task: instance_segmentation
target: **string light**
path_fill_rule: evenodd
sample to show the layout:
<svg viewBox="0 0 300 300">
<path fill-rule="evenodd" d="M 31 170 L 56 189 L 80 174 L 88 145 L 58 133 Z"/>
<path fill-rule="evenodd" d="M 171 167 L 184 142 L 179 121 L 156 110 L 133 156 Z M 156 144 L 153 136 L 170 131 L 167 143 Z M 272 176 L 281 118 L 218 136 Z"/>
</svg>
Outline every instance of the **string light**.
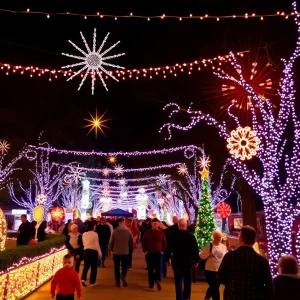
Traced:
<svg viewBox="0 0 300 300">
<path fill-rule="evenodd" d="M 152 79 L 153 77 L 166 76 L 176 77 L 178 73 L 187 72 L 190 76 L 193 71 L 201 71 L 201 66 L 206 67 L 212 67 L 216 64 L 220 65 L 230 59 L 229 55 L 222 56 L 218 56 L 184 63 L 177 63 L 173 65 L 159 66 L 135 69 L 113 70 L 109 71 L 109 75 L 102 71 L 99 71 L 101 75 L 105 76 L 105 79 L 109 79 L 112 76 L 123 80 L 145 78 Z M 6 72 L 6 75 L 14 75 L 19 74 L 21 75 L 28 74 L 31 78 L 36 77 L 40 78 L 47 75 L 51 79 L 65 78 L 67 76 L 74 76 L 77 72 L 70 69 L 68 70 L 60 69 L 42 68 L 35 66 L 29 66 L 15 65 L 8 63 L 0 62 L 0 71 Z M 90 72 L 84 72 L 80 75 L 82 79 L 88 75 L 93 76 L 92 84 L 96 82 L 97 78 Z M 236 53 L 236 54 L 242 57 L 250 51 L 248 50 Z"/>
<path fill-rule="evenodd" d="M 63 247 L 58 249 L 52 248 L 48 253 L 38 256 L 31 258 L 23 257 L 19 263 L 15 263 L 9 268 L 3 272 L 0 273 L 0 299 L 19 299 L 24 298 L 35 290 L 47 281 L 52 278 L 53 274 L 61 268 L 63 256 L 67 254 L 68 250 Z"/>
<path fill-rule="evenodd" d="M 130 14 L 126 15 L 102 14 L 100 16 L 99 12 L 92 14 L 86 14 L 67 12 L 51 12 L 31 11 L 28 7 L 28 9 L 24 11 L 20 10 L 16 10 L 0 9 L 0 12 L 4 14 L 7 13 L 16 14 L 39 15 L 46 15 L 48 19 L 50 16 L 65 17 L 77 17 L 86 19 L 91 18 L 112 19 L 116 20 L 121 19 L 134 19 L 147 20 L 149 21 L 153 19 L 159 20 L 172 19 L 176 19 L 180 21 L 190 19 L 190 20 L 195 19 L 201 20 L 206 19 L 235 19 L 237 18 L 242 19 L 246 19 L 250 18 L 255 19 L 260 19 L 264 17 L 282 17 L 286 19 L 290 16 L 294 16 L 296 14 L 293 12 L 289 13 L 281 12 L 266 14 L 246 13 L 243 15 L 231 15 L 209 16 L 208 14 L 204 15 L 199 15 L 189 14 L 189 16 L 167 15 L 168 14 L 156 15 L 135 15 L 131 12 Z"/>
<path fill-rule="evenodd" d="M 231 53 L 231 65 L 239 72 L 239 77 L 236 82 L 248 92 L 251 97 L 251 103 L 250 107 L 252 127 L 260 141 L 260 150 L 257 157 L 261 164 L 258 169 L 253 166 L 253 170 L 243 161 L 234 157 L 228 158 L 228 162 L 261 197 L 263 201 L 266 220 L 266 230 L 268 242 L 268 253 L 271 270 L 274 276 L 277 272 L 277 262 L 282 255 L 287 255 L 291 253 L 291 235 L 292 225 L 295 218 L 300 213 L 299 209 L 294 209 L 291 201 L 295 195 L 300 182 L 300 123 L 296 116 L 295 101 L 294 67 L 295 61 L 300 55 L 300 15 L 297 11 L 296 2 L 293 2 L 293 10 L 298 31 L 298 36 L 295 50 L 289 58 L 284 61 L 283 78 L 278 93 L 280 99 L 279 112 L 275 115 L 273 111 L 271 102 L 266 98 L 264 102 L 243 77 L 243 70 L 240 64 L 238 63 L 235 55 Z M 220 123 L 209 115 L 204 114 L 200 111 L 193 112 L 188 108 L 187 113 L 191 119 L 190 125 L 182 126 L 172 123 L 166 123 L 161 129 L 166 128 L 171 139 L 171 129 L 188 130 L 192 128 L 201 121 L 217 128 L 221 137 L 226 141 L 230 135 L 225 122 Z M 220 78 L 228 81 L 232 81 L 232 76 L 223 71 L 219 70 L 213 73 Z M 287 141 L 286 131 L 293 127 L 293 137 L 289 144 L 290 150 L 286 149 Z M 280 176 L 281 162 L 284 162 L 285 174 L 286 180 L 282 184 L 282 176 Z M 234 117 L 239 120 L 237 116 Z"/>
</svg>

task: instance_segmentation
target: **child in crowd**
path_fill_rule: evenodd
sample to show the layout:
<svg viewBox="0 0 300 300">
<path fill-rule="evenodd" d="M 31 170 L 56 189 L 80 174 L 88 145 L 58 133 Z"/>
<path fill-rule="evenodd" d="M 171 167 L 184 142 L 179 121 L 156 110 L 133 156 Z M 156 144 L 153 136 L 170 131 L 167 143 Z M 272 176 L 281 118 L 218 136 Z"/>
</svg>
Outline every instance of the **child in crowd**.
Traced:
<svg viewBox="0 0 300 300">
<path fill-rule="evenodd" d="M 55 296 L 55 291 L 57 291 L 56 300 L 74 300 L 74 294 L 76 289 L 77 295 L 77 299 L 80 300 L 81 298 L 81 287 L 79 277 L 77 272 L 73 268 L 74 261 L 74 257 L 68 254 L 63 257 L 63 268 L 57 271 L 54 276 L 51 283 L 51 294 L 53 299 Z"/>
</svg>

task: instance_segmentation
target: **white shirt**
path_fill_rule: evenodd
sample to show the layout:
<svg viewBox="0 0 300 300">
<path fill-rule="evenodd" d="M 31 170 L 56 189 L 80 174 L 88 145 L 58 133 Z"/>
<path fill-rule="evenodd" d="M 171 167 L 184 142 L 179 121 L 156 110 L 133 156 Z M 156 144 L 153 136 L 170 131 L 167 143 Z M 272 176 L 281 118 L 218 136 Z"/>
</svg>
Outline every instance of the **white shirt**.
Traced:
<svg viewBox="0 0 300 300">
<path fill-rule="evenodd" d="M 98 234 L 94 231 L 89 231 L 84 233 L 83 232 L 82 239 L 84 247 L 84 250 L 89 249 L 93 250 L 97 250 L 98 251 L 98 255 L 102 255 L 101 250 L 99 244 Z"/>
<path fill-rule="evenodd" d="M 207 259 L 207 260 L 205 266 L 205 270 L 217 272 L 219 268 L 221 263 L 224 256 L 227 252 L 227 247 L 221 243 L 218 245 L 213 244 L 212 251 L 211 251 L 214 255 L 214 257 L 209 257 L 208 259 L 207 258 L 210 252 L 210 243 L 206 245 L 205 245 L 200 254 L 201 259 L 206 259 Z"/>
<path fill-rule="evenodd" d="M 69 242 L 72 247 L 73 248 L 75 249 L 79 247 L 78 242 L 78 238 L 80 234 L 81 233 L 74 234 L 71 232 L 69 233 L 70 239 L 70 241 Z"/>
</svg>

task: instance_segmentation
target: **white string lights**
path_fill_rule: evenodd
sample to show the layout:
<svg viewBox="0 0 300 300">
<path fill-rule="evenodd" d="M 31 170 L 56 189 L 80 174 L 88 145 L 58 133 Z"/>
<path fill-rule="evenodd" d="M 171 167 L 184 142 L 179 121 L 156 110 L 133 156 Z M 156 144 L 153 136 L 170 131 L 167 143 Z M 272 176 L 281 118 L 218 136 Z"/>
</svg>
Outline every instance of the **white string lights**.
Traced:
<svg viewBox="0 0 300 300">
<path fill-rule="evenodd" d="M 298 28 L 298 37 L 296 47 L 292 55 L 288 59 L 283 60 L 284 64 L 283 77 L 278 93 L 281 99 L 278 114 L 275 115 L 271 102 L 266 97 L 264 100 L 255 93 L 253 89 L 243 76 L 243 70 L 233 53 L 230 54 L 232 58 L 231 64 L 233 68 L 237 73 L 239 79 L 234 81 L 246 90 L 251 97 L 251 102 L 250 106 L 252 126 L 260 141 L 260 149 L 257 155 L 260 166 L 256 169 L 252 169 L 243 161 L 237 158 L 233 157 L 228 158 L 228 162 L 232 165 L 235 170 L 240 173 L 243 177 L 261 197 L 264 203 L 266 222 L 266 229 L 268 241 L 268 249 L 271 269 L 274 276 L 277 271 L 277 263 L 280 256 L 290 254 L 291 252 L 291 236 L 292 222 L 299 212 L 293 208 L 291 200 L 295 195 L 297 186 L 300 184 L 300 122 L 297 118 L 295 110 L 295 98 L 294 75 L 293 70 L 295 61 L 300 55 L 300 15 L 297 11 L 296 6 L 296 2 L 293 2 L 293 10 L 296 24 Z M 229 130 L 226 122 L 220 123 L 209 115 L 204 114 L 200 111 L 192 112 L 190 107 L 187 112 L 191 120 L 190 124 L 182 126 L 170 122 L 162 126 L 161 130 L 166 128 L 171 139 L 171 131 L 173 128 L 181 130 L 188 130 L 192 128 L 198 123 L 202 121 L 217 128 L 221 137 L 226 141 L 229 136 Z M 227 81 L 232 81 L 233 77 L 220 68 L 213 73 L 218 77 Z M 291 150 L 287 149 L 286 145 L 290 135 L 285 135 L 288 125 L 292 125 L 294 132 L 293 138 L 289 142 Z M 285 176 L 285 182 L 282 182 L 282 176 L 280 176 L 281 162 L 284 162 Z"/>
</svg>

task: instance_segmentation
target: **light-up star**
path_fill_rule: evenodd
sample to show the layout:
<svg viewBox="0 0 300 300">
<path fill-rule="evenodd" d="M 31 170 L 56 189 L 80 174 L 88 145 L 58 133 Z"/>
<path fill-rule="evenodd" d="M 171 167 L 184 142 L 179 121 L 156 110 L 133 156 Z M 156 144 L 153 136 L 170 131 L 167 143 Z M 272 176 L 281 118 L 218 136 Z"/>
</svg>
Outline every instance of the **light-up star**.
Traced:
<svg viewBox="0 0 300 300">
<path fill-rule="evenodd" d="M 157 182 L 159 185 L 162 185 L 166 183 L 168 178 L 168 176 L 164 174 L 160 174 L 158 177 Z"/>
<path fill-rule="evenodd" d="M 98 129 L 99 130 L 105 135 L 103 128 L 110 128 L 104 124 L 106 122 L 112 119 L 103 119 L 106 112 L 104 113 L 100 116 L 98 116 L 97 110 L 96 108 L 96 113 L 95 117 L 89 112 L 88 112 L 91 118 L 92 119 L 83 119 L 89 123 L 88 125 L 84 126 L 84 128 L 86 128 L 90 127 L 88 134 L 93 130 L 95 130 L 95 135 L 97 138 L 98 133 Z"/>
<path fill-rule="evenodd" d="M 205 157 L 200 158 L 198 162 L 199 163 L 199 167 L 202 169 L 209 169 L 211 162 L 209 158 L 204 156 Z"/>
<path fill-rule="evenodd" d="M 124 167 L 121 165 L 117 165 L 114 167 L 114 171 L 116 175 L 122 175 L 124 172 Z"/>
<path fill-rule="evenodd" d="M 125 186 L 126 184 L 126 179 L 125 178 L 121 178 L 119 181 L 119 185 L 121 186 Z"/>
<path fill-rule="evenodd" d="M 104 66 L 109 66 L 115 68 L 124 69 L 124 67 L 117 65 L 111 64 L 104 61 L 125 55 L 125 53 L 118 54 L 109 56 L 105 56 L 108 52 L 117 46 L 121 42 L 119 41 L 109 48 L 101 53 L 105 43 L 110 33 L 107 34 L 98 50 L 96 52 L 96 29 L 95 27 L 93 37 L 93 47 L 91 51 L 81 31 L 80 33 L 81 37 L 85 45 L 87 53 L 81 49 L 71 41 L 68 42 L 84 56 L 79 56 L 63 53 L 62 55 L 84 61 L 73 64 L 64 66 L 61 68 L 70 68 L 79 66 L 83 66 L 80 70 L 74 73 L 67 81 L 72 79 L 80 73 L 84 72 L 84 75 L 78 89 L 79 91 L 82 86 L 88 75 L 91 75 L 92 81 L 92 96 L 94 93 L 94 86 L 96 78 L 96 74 L 98 75 L 104 87 L 108 91 L 106 84 L 103 77 L 103 73 L 115 80 L 118 81 L 118 79 L 105 69 Z"/>
<path fill-rule="evenodd" d="M 185 175 L 186 174 L 188 170 L 187 169 L 186 164 L 182 164 L 177 168 L 178 170 L 178 174 L 181 175 Z"/>
<path fill-rule="evenodd" d="M 104 168 L 102 172 L 105 177 L 107 177 L 109 175 L 110 171 L 108 168 Z"/>
<path fill-rule="evenodd" d="M 0 151 L 2 155 L 3 155 L 8 152 L 9 148 L 10 150 L 10 145 L 6 140 L 2 140 L 1 142 L 0 140 Z"/>
<path fill-rule="evenodd" d="M 209 177 L 209 172 L 205 167 L 200 173 L 202 178 L 204 179 L 208 179 Z"/>
<path fill-rule="evenodd" d="M 112 155 L 113 156 L 109 156 L 107 159 L 108 162 L 112 164 L 116 163 L 117 161 L 117 157 Z"/>
</svg>

